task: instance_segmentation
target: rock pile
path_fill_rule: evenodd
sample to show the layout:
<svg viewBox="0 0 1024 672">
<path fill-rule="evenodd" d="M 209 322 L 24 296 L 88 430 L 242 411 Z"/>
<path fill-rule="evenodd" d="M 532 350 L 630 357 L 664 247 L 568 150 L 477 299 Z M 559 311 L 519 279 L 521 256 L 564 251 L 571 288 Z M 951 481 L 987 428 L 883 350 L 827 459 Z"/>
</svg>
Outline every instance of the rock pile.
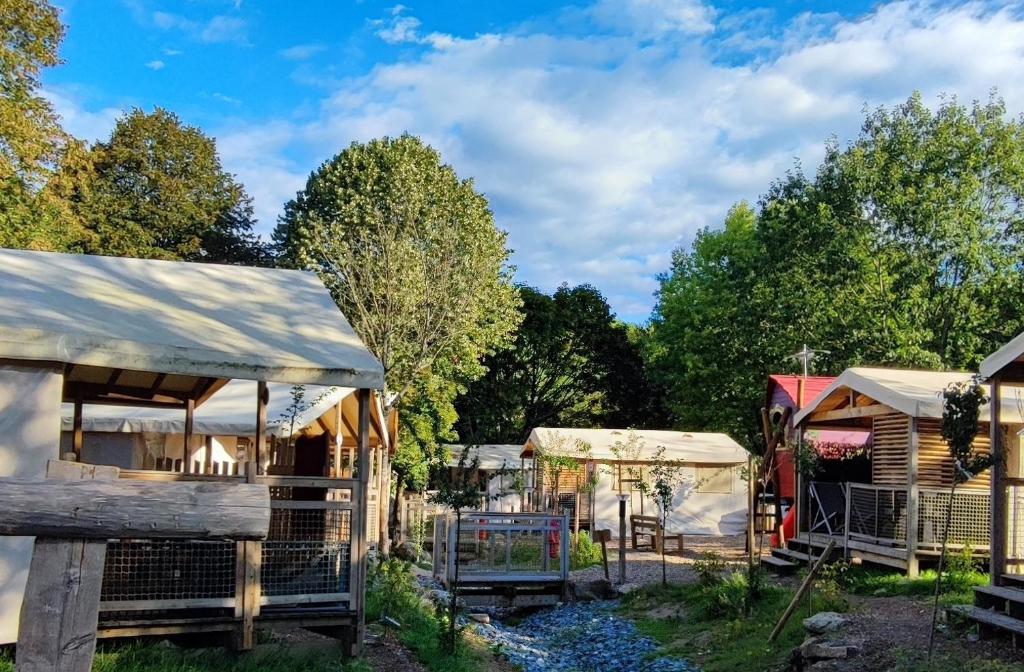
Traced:
<svg viewBox="0 0 1024 672">
<path fill-rule="evenodd" d="M 604 672 L 612 669 L 618 672 L 696 672 L 696 668 L 682 660 L 651 657 L 658 647 L 654 641 L 639 634 L 632 622 L 616 617 L 613 612 L 614 602 L 596 602 L 568 604 L 533 614 L 513 627 L 494 621 L 489 625 L 478 625 L 477 632 L 500 650 L 501 654 L 526 672 Z"/>
</svg>

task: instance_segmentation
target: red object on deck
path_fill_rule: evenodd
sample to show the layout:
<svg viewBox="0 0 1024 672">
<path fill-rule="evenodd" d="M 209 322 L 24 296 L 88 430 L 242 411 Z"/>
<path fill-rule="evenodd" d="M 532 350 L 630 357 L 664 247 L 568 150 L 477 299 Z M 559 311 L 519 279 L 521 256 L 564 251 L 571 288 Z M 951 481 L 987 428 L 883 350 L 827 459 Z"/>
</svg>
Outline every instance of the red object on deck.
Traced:
<svg viewBox="0 0 1024 672">
<path fill-rule="evenodd" d="M 783 534 L 786 539 L 792 538 L 795 534 L 795 507 L 790 507 L 783 520 Z M 774 533 L 771 536 L 771 547 L 776 548 L 780 546 L 778 535 Z"/>
</svg>

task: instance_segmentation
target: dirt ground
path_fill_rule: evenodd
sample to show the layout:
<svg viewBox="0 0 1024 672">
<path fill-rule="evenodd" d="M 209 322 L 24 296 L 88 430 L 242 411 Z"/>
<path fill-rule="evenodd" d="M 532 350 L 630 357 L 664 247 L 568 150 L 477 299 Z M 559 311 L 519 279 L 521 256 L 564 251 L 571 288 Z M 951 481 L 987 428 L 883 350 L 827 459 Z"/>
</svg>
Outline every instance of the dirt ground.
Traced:
<svg viewBox="0 0 1024 672">
<path fill-rule="evenodd" d="M 426 668 L 414 659 L 413 655 L 396 640 L 391 634 L 384 636 L 377 637 L 365 647 L 364 659 L 375 672 L 425 672 Z"/>
</svg>

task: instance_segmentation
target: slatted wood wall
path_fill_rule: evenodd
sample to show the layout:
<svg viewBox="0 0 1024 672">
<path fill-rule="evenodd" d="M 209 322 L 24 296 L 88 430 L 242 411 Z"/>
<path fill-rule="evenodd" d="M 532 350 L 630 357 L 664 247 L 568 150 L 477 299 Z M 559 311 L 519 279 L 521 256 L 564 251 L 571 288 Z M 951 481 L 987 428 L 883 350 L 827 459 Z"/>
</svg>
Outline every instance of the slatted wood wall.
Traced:
<svg viewBox="0 0 1024 672">
<path fill-rule="evenodd" d="M 873 420 L 872 455 L 872 480 L 874 484 L 883 485 L 906 486 L 908 476 L 908 458 L 911 432 L 910 417 L 903 414 L 894 412 L 890 414 L 875 416 Z"/>
<path fill-rule="evenodd" d="M 948 446 L 941 435 L 941 419 L 920 419 L 918 423 L 919 457 L 919 485 L 929 487 L 950 487 L 953 476 L 953 462 L 948 450 Z M 974 443 L 975 450 L 988 454 L 990 446 L 990 438 L 988 434 L 988 424 L 982 424 Z M 969 489 L 989 489 L 989 471 L 986 471 L 960 486 Z"/>
</svg>

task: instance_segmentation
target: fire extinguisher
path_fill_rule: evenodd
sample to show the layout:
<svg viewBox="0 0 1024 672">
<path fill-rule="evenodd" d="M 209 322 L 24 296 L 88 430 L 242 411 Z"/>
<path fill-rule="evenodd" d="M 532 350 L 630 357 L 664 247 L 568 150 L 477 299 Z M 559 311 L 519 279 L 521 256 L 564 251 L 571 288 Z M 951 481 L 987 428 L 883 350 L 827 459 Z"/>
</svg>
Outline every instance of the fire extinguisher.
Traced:
<svg viewBox="0 0 1024 672">
<path fill-rule="evenodd" d="M 486 541 L 488 537 L 488 532 L 484 529 L 478 530 L 478 539 L 481 541 Z M 482 524 L 486 523 L 486 519 L 482 519 L 478 521 Z"/>
</svg>

